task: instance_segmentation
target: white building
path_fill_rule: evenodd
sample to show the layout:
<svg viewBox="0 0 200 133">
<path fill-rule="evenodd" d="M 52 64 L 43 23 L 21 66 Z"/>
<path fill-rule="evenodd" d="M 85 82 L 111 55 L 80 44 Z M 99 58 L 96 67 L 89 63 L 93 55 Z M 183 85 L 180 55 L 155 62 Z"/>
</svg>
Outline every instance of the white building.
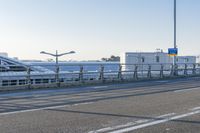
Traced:
<svg viewBox="0 0 200 133">
<path fill-rule="evenodd" d="M 8 57 L 8 54 L 4 52 L 0 52 L 0 56 L 7 57 Z"/>
<path fill-rule="evenodd" d="M 196 59 L 196 62 L 199 63 L 200 63 L 200 55 L 198 55 Z"/>
<path fill-rule="evenodd" d="M 153 63 L 153 69 L 160 68 L 160 64 L 171 64 L 173 63 L 173 57 L 171 57 L 166 53 L 161 51 L 159 52 L 126 52 L 121 54 L 120 63 L 122 64 L 126 64 L 123 70 L 133 70 L 133 66 L 130 65 L 133 64 L 137 64 L 139 68 L 140 69 L 144 69 L 145 65 L 147 70 L 147 65 L 150 64 L 152 65 Z M 182 64 L 186 63 L 191 64 L 196 63 L 196 56 L 177 56 L 176 61 L 178 64 Z M 170 65 L 168 65 L 167 69 L 168 67 L 169 69 Z"/>
<path fill-rule="evenodd" d="M 177 58 L 176 62 L 179 64 L 183 64 L 187 63 L 188 64 L 192 64 L 197 63 L 197 57 L 195 56 L 177 56 Z"/>
<path fill-rule="evenodd" d="M 159 52 L 127 52 L 122 54 L 121 53 L 120 63 L 125 64 L 158 64 L 171 63 L 173 61 L 171 57 L 169 57 L 167 53 Z"/>
</svg>

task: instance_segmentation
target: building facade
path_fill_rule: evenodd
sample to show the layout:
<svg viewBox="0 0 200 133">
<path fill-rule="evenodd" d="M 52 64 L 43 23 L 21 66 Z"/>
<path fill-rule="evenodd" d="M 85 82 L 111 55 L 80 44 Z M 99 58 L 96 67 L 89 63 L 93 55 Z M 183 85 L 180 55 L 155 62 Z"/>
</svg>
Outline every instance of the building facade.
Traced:
<svg viewBox="0 0 200 133">
<path fill-rule="evenodd" d="M 123 64 L 124 64 L 124 66 L 123 70 L 133 70 L 133 67 L 131 65 L 135 64 L 138 65 L 139 69 L 144 69 L 145 66 L 147 70 L 148 64 L 151 64 L 153 67 L 153 69 L 159 69 L 161 64 L 165 65 L 169 64 L 168 65 L 167 69 L 168 68 L 170 67 L 170 64 L 173 64 L 173 57 L 170 57 L 167 53 L 160 51 L 162 52 L 126 52 L 121 54 L 120 63 Z M 196 56 L 177 56 L 176 61 L 177 64 L 183 64 L 187 63 L 188 64 L 192 64 L 196 63 Z"/>
</svg>

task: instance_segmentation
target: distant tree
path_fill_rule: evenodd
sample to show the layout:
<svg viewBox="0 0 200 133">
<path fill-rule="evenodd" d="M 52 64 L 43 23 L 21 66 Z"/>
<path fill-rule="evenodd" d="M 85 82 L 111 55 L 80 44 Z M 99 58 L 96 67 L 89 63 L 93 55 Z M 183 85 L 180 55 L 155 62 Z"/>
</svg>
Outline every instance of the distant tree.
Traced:
<svg viewBox="0 0 200 133">
<path fill-rule="evenodd" d="M 111 55 L 110 58 L 104 58 L 100 59 L 103 61 L 110 62 L 115 62 L 120 61 L 120 57 L 118 56 Z"/>
<path fill-rule="evenodd" d="M 107 61 L 109 59 L 105 58 L 100 59 L 103 61 Z"/>
<path fill-rule="evenodd" d="M 55 60 L 51 59 L 47 59 L 48 62 L 53 62 Z"/>
<path fill-rule="evenodd" d="M 111 61 L 120 61 L 120 57 L 119 56 L 115 56 L 113 55 L 108 59 Z"/>
</svg>

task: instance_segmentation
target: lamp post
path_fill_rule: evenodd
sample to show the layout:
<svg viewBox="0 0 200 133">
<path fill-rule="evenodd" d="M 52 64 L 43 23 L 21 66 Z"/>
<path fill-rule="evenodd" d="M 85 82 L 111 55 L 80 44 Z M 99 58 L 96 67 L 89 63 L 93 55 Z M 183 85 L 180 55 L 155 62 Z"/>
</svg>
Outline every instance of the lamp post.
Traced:
<svg viewBox="0 0 200 133">
<path fill-rule="evenodd" d="M 65 52 L 67 53 L 58 54 L 58 53 L 57 49 L 55 54 L 54 54 L 43 51 L 40 52 L 40 54 L 44 54 L 52 56 L 56 58 L 56 66 L 58 66 L 58 58 L 65 55 L 70 54 L 74 54 L 75 52 L 76 51 Z"/>
<path fill-rule="evenodd" d="M 62 56 L 70 54 L 74 54 L 75 52 L 76 51 L 65 52 L 67 53 L 58 54 L 58 53 L 57 49 L 55 54 L 54 54 L 43 51 L 40 52 L 40 54 L 44 54 L 52 56 L 56 58 L 56 75 L 55 80 L 56 78 L 57 87 L 60 87 L 59 76 L 59 64 L 58 64 L 59 62 L 58 58 Z"/>
</svg>

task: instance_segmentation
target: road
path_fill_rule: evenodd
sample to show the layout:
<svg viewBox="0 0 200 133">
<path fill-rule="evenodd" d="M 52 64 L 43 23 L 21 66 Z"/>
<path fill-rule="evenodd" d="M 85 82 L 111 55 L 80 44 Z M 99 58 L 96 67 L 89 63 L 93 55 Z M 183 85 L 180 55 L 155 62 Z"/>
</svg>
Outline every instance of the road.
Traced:
<svg viewBox="0 0 200 133">
<path fill-rule="evenodd" d="M 1 93 L 0 96 L 0 132 L 3 133 L 109 133 L 123 133 L 127 132 L 134 133 L 199 133 L 200 129 L 200 78 L 183 78 L 185 79 L 162 80 L 143 82 L 121 84 L 92 86 L 88 87 L 81 87 L 61 89 L 37 90 L 32 91 Z"/>
</svg>

